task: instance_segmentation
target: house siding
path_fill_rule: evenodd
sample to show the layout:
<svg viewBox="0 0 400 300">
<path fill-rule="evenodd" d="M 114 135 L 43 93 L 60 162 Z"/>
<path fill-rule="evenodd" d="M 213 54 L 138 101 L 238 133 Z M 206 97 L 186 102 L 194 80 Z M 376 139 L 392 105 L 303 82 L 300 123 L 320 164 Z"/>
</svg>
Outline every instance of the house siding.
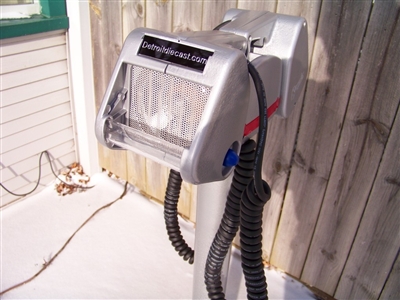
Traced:
<svg viewBox="0 0 400 300">
<path fill-rule="evenodd" d="M 71 104 L 66 37 L 65 31 L 55 31 L 55 32 L 2 40 L 0 48 L 0 86 L 1 134 L 0 138 L 1 146 L 1 183 L 14 193 L 23 194 L 29 192 L 36 184 L 39 172 L 39 156 L 42 151 L 47 150 L 52 158 L 54 170 L 59 170 L 77 160 L 76 152 Z M 37 191 L 55 180 L 48 162 L 44 157 L 41 163 L 42 167 L 40 184 Z M 1 188 L 1 206 L 4 206 L 22 197 L 12 195 Z"/>
</svg>

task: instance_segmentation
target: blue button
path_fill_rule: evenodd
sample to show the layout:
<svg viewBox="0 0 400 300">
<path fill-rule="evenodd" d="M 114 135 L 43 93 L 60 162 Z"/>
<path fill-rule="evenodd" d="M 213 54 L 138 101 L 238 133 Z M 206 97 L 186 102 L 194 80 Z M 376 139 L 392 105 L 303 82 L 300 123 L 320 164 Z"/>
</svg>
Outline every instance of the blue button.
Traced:
<svg viewBox="0 0 400 300">
<path fill-rule="evenodd" d="M 239 161 L 239 157 L 232 149 L 228 149 L 228 150 L 223 163 L 223 166 L 228 167 L 232 167 L 237 165 Z"/>
</svg>

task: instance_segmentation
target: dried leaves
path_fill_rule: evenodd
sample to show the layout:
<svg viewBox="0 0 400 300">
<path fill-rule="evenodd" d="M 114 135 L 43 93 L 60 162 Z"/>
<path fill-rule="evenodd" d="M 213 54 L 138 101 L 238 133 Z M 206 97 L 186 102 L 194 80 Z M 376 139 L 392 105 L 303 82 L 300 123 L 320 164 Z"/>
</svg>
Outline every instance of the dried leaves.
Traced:
<svg viewBox="0 0 400 300">
<path fill-rule="evenodd" d="M 85 174 L 82 167 L 79 163 L 75 162 L 70 165 L 65 169 L 61 173 L 58 177 L 56 181 L 55 188 L 59 195 L 64 196 L 70 194 L 77 191 L 80 192 L 89 188 L 88 184 L 90 180 L 90 176 Z"/>
</svg>

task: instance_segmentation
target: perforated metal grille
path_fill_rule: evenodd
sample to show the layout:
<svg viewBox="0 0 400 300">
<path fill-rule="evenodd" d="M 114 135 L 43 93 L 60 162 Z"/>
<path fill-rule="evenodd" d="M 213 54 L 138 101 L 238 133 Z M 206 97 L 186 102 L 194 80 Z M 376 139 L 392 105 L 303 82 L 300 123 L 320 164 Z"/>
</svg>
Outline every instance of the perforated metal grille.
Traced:
<svg viewBox="0 0 400 300">
<path fill-rule="evenodd" d="M 144 133 L 158 139 L 152 144 L 156 147 L 160 148 L 164 151 L 168 150 L 174 154 L 180 155 L 184 148 L 190 146 L 200 121 L 203 112 L 211 91 L 211 88 L 173 76 L 156 71 L 136 66 L 131 66 L 131 85 L 129 119 L 129 126 L 137 131 L 142 138 Z M 147 138 L 147 143 L 151 143 L 151 139 Z M 160 144 L 160 140 L 166 142 Z"/>
</svg>

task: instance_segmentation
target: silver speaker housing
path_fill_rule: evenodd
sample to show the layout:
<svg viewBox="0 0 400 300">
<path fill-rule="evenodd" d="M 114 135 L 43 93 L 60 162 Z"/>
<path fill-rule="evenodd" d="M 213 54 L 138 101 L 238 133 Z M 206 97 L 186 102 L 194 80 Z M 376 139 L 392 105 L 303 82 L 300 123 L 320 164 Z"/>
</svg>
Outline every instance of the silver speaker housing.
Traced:
<svg viewBox="0 0 400 300">
<path fill-rule="evenodd" d="M 243 141 L 257 133 L 259 112 L 254 85 L 249 77 L 247 64 L 249 60 L 257 69 L 264 83 L 268 105 L 268 116 L 275 114 L 286 118 L 293 109 L 304 88 L 308 69 L 307 26 L 304 18 L 259 11 L 232 9 L 227 12 L 223 20 L 227 22 L 218 30 L 180 33 L 174 34 L 143 28 L 134 29 L 126 39 L 112 75 L 96 119 L 95 132 L 100 143 L 111 149 L 127 149 L 181 172 L 182 179 L 193 184 L 198 184 L 222 180 L 232 172 L 233 166 L 224 166 L 224 161 L 228 150 L 238 154 Z M 155 55 L 151 57 L 143 52 L 144 43 L 153 39 L 169 42 L 180 47 L 187 47 L 211 54 L 200 68 L 196 69 Z M 159 48 L 159 52 L 170 50 Z M 149 50 L 151 45 L 145 44 Z"/>
<path fill-rule="evenodd" d="M 113 149 L 121 148 L 131 150 L 179 171 L 185 181 L 195 184 L 221 180 L 228 176 L 232 168 L 223 166 L 224 159 L 229 148 L 238 154 L 243 137 L 243 132 L 248 104 L 250 89 L 246 58 L 242 51 L 225 45 L 213 44 L 205 40 L 187 36 L 163 33 L 155 30 L 140 28 L 132 31 L 126 39 L 106 92 L 96 120 L 96 136 L 103 145 Z M 202 114 L 194 116 L 197 122 L 191 130 L 190 138 L 183 143 L 177 142 L 178 137 L 165 138 L 165 134 L 151 134 L 161 128 L 141 129 L 132 125 L 131 111 L 133 106 L 140 107 L 140 99 L 132 96 L 132 72 L 139 69 L 147 74 L 152 74 L 147 78 L 141 78 L 141 85 L 150 84 L 150 76 L 156 76 L 163 84 L 175 85 L 177 81 L 180 85 L 167 87 L 172 93 L 164 95 L 166 99 L 158 98 L 160 107 L 178 105 L 182 101 L 195 108 L 189 113 L 183 110 L 181 116 L 178 115 L 171 119 L 181 123 L 190 122 L 190 113 Z M 144 35 L 214 52 L 202 72 L 138 54 Z M 163 115 L 153 117 L 168 120 L 168 111 Z M 221 33 L 221 35 L 237 37 L 231 34 Z M 174 91 L 181 97 L 173 96 Z M 150 119 L 147 125 L 151 126 L 152 121 Z M 132 99 L 136 99 L 137 103 L 132 103 Z M 197 102 L 203 98 L 201 105 Z M 205 95 L 199 95 L 204 91 Z M 241 38 L 244 45 L 245 40 Z"/>
</svg>

